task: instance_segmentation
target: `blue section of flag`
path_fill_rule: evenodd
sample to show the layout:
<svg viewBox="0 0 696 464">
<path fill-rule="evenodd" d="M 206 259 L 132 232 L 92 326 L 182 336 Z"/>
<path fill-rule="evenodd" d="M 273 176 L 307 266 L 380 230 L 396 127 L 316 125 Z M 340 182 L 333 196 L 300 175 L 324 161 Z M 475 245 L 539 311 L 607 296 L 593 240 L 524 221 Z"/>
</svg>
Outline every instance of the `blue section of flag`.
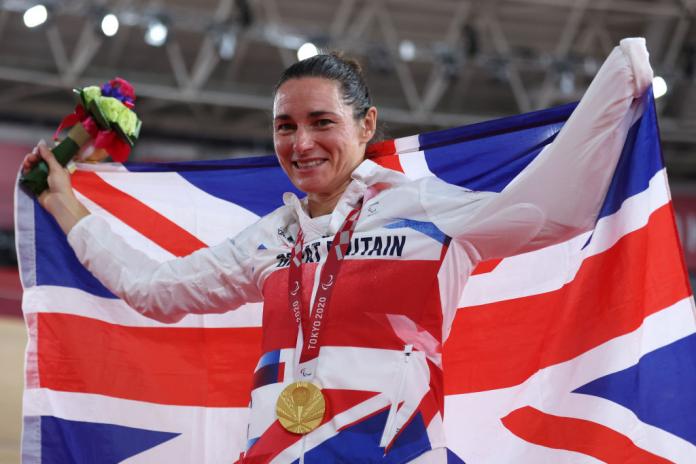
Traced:
<svg viewBox="0 0 696 464">
<path fill-rule="evenodd" d="M 50 416 L 41 416 L 41 464 L 115 464 L 161 444 L 179 435 L 178 433 L 160 432 L 107 424 L 84 422 L 62 419 Z"/>
<path fill-rule="evenodd" d="M 258 368 L 253 375 L 252 389 L 256 389 L 264 386 L 281 382 L 281 369 L 284 369 L 284 363 L 280 363 L 278 364 L 271 364 Z"/>
<path fill-rule="evenodd" d="M 447 449 L 447 464 L 465 464 L 465 462 L 458 456 L 452 451 L 449 449 Z"/>
<path fill-rule="evenodd" d="M 385 456 L 383 448 L 379 447 L 379 442 L 383 433 L 389 411 L 385 410 L 343 430 L 306 453 L 304 461 L 307 464 L 321 464 L 331 462 L 343 462 L 336 460 L 345 457 L 345 462 L 366 463 L 401 463 L 406 462 L 431 449 L 422 417 L 419 412 L 408 425 L 398 435 L 393 445 Z"/>
<path fill-rule="evenodd" d="M 490 191 L 499 192 L 515 177 L 538 155 L 542 148 L 554 138 L 561 125 L 556 125 L 545 133 L 541 133 L 537 130 L 527 130 L 520 133 L 514 132 L 497 135 L 491 140 L 466 142 L 426 151 L 425 156 L 428 167 L 436 176 L 448 182 L 477 191 Z M 533 139 L 541 135 L 543 140 L 537 142 Z"/>
<path fill-rule="evenodd" d="M 418 137 L 429 168 L 436 176 L 450 183 L 474 190 L 499 192 L 534 159 L 544 146 L 552 141 L 576 105 L 572 104 L 546 110 L 440 131 L 422 134 Z"/>
<path fill-rule="evenodd" d="M 470 141 L 480 141 L 487 140 L 500 134 L 508 133 L 512 130 L 521 131 L 537 129 L 546 130 L 566 121 L 578 103 L 572 103 L 553 108 L 507 117 L 459 127 L 424 133 L 419 135 L 420 150 L 429 150 L 448 145 Z M 535 138 L 535 143 L 540 143 L 543 139 Z"/>
<path fill-rule="evenodd" d="M 36 285 L 53 285 L 80 289 L 97 296 L 108 298 L 117 298 L 102 285 L 78 260 L 68 243 L 65 235 L 55 221 L 43 208 L 36 204 L 34 210 L 34 216 L 36 235 Z"/>
<path fill-rule="evenodd" d="M 434 223 L 406 219 L 402 219 L 386 225 L 384 227 L 388 229 L 406 228 L 410 228 L 421 233 L 426 235 L 443 244 L 448 240 L 448 236 L 437 227 Z"/>
<path fill-rule="evenodd" d="M 647 92 L 643 98 L 644 112 L 642 116 L 633 126 L 629 132 L 620 158 L 599 215 L 600 218 L 610 215 L 618 211 L 625 200 L 634 195 L 647 189 L 653 176 L 665 166 L 662 160 L 660 143 L 654 103 L 651 92 Z"/>
<path fill-rule="evenodd" d="M 275 351 L 270 351 L 263 354 L 260 359 L 258 365 L 259 368 L 272 364 L 277 364 L 280 360 L 280 350 L 273 350 Z"/>
<path fill-rule="evenodd" d="M 290 182 L 282 170 L 277 168 L 248 168 L 235 173 L 234 184 L 230 186 L 230 177 L 227 173 L 214 171 L 202 172 L 198 171 L 186 172 L 179 172 L 183 177 L 197 187 L 214 196 L 241 206 L 260 216 L 264 216 L 282 205 L 282 196 L 284 192 L 292 191 L 304 197 Z"/>
<path fill-rule="evenodd" d="M 276 350 L 265 353 L 260 359 L 257 368 L 254 373 L 252 383 L 252 389 L 256 389 L 264 386 L 282 381 L 282 376 L 284 375 L 285 363 L 280 362 L 280 350 Z"/>
<path fill-rule="evenodd" d="M 305 196 L 295 188 L 281 169 L 274 155 L 261 157 L 208 161 L 177 163 L 145 164 L 126 164 L 129 170 L 137 172 L 177 172 L 189 182 L 212 196 L 234 203 L 260 216 L 266 215 L 282 205 L 282 194 L 286 192 L 293 192 L 301 196 Z"/>
<path fill-rule="evenodd" d="M 574 392 L 601 397 L 617 403 L 633 411 L 640 420 L 646 423 L 665 430 L 696 445 L 696 361 L 694 355 L 696 351 L 696 333 L 644 355 L 636 366 L 602 377 L 579 388 Z"/>
</svg>

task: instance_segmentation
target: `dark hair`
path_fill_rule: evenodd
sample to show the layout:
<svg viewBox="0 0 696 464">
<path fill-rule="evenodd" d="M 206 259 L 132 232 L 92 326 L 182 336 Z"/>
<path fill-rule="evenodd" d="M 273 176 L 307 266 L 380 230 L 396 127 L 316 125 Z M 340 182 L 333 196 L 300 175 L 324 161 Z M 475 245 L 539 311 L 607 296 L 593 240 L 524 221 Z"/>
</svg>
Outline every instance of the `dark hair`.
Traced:
<svg viewBox="0 0 696 464">
<path fill-rule="evenodd" d="M 320 54 L 298 62 L 285 69 L 273 90 L 274 97 L 279 89 L 287 80 L 305 77 L 319 77 L 337 81 L 341 87 L 344 102 L 354 107 L 354 117 L 358 119 L 364 117 L 372 104 L 368 88 L 364 81 L 360 64 L 355 60 L 344 58 L 340 53 L 332 52 L 328 54 Z"/>
</svg>

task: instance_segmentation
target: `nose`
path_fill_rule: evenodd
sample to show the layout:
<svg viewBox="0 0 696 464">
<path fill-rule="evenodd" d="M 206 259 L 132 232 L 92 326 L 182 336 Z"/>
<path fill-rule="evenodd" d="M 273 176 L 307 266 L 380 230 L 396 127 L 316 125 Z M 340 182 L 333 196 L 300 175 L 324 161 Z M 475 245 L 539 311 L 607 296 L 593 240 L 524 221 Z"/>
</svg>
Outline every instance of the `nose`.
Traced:
<svg viewBox="0 0 696 464">
<path fill-rule="evenodd" d="M 313 136 L 309 130 L 300 126 L 297 128 L 293 142 L 293 151 L 298 154 L 301 154 L 306 152 L 313 148 L 314 144 Z"/>
</svg>

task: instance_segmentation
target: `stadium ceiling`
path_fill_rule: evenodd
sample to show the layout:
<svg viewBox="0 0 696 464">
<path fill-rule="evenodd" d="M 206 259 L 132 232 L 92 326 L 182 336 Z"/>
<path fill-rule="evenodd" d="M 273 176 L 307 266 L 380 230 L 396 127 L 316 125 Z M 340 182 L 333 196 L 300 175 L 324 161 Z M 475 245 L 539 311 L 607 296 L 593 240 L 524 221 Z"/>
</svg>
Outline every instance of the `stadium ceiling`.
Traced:
<svg viewBox="0 0 696 464">
<path fill-rule="evenodd" d="M 579 99 L 601 62 L 621 37 L 646 36 L 655 72 L 664 77 L 670 90 L 657 102 L 666 155 L 673 176 L 696 179 L 696 29 L 694 25 L 696 0 L 501 0 L 497 1 L 409 0 L 197 0 L 45 1 L 50 16 L 46 23 L 30 30 L 22 22 L 23 13 L 36 1 L 6 0 L 0 2 L 0 118 L 5 121 L 41 121 L 53 126 L 71 107 L 69 88 L 106 81 L 117 74 L 132 81 L 139 96 L 137 109 L 145 124 L 144 134 L 209 142 L 269 146 L 271 90 L 281 70 L 296 60 L 296 49 L 307 40 L 324 49 L 339 49 L 361 59 L 388 136 L 394 137 L 539 109 Z M 168 38 L 161 47 L 147 45 L 142 38 L 155 21 L 168 26 Z M 107 38 L 100 30 L 101 17 L 110 11 L 121 20 L 118 34 Z"/>
</svg>

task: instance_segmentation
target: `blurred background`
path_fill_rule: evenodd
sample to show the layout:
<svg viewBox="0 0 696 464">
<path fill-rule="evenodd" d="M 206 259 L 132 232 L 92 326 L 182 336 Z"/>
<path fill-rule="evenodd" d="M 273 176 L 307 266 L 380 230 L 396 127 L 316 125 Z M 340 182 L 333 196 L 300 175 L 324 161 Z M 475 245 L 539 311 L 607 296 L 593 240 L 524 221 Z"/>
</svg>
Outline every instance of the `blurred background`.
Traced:
<svg viewBox="0 0 696 464">
<path fill-rule="evenodd" d="M 0 391 L 0 463 L 19 462 L 23 350 L 27 339 L 21 314 L 21 287 L 17 276 L 13 226 L 13 187 L 20 160 L 40 138 L 49 140 L 61 119 L 75 106 L 70 88 L 102 83 L 117 75 L 132 81 L 138 95 L 136 110 L 144 122 L 141 138 L 132 155 L 131 161 L 213 159 L 273 153 L 270 135 L 271 89 L 283 68 L 322 49 L 340 49 L 362 61 L 387 139 L 545 108 L 579 99 L 604 58 L 623 36 L 645 36 L 657 77 L 654 83 L 664 152 L 688 268 L 696 273 L 696 0 L 329 0 L 127 0 L 119 1 L 77 0 L 48 1 L 0 0 Z"/>
</svg>

